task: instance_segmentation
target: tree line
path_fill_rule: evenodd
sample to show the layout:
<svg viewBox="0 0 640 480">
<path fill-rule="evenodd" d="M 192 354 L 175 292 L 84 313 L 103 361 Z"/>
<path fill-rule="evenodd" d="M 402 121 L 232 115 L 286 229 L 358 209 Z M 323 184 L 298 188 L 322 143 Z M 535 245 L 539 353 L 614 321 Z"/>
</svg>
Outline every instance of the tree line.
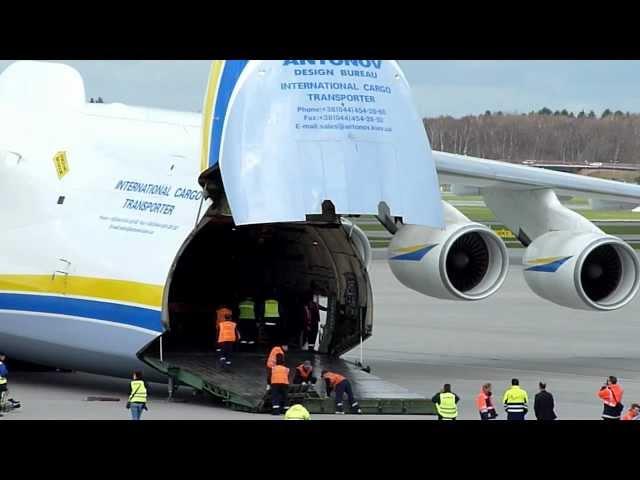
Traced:
<svg viewBox="0 0 640 480">
<path fill-rule="evenodd" d="M 527 114 L 519 114 L 487 111 L 483 114 L 455 118 L 448 116 L 423 119 L 433 150 L 513 162 L 534 161 L 569 163 L 640 163 L 640 114 L 605 109 L 599 116 L 593 111 L 570 112 L 565 109 L 553 111 L 547 107 Z"/>
</svg>

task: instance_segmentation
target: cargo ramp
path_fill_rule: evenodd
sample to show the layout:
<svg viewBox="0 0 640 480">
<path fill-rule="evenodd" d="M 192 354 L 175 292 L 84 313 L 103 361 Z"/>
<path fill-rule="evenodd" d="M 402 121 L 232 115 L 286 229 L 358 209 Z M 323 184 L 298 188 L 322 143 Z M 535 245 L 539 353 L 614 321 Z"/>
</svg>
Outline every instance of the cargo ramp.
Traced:
<svg viewBox="0 0 640 480">
<path fill-rule="evenodd" d="M 144 358 L 145 362 L 168 375 L 177 384 L 189 386 L 196 390 L 210 395 L 234 410 L 258 413 L 267 413 L 271 411 L 270 396 L 266 391 L 266 379 L 265 356 L 261 354 L 241 353 L 234 356 L 232 367 L 219 367 L 216 354 L 206 353 L 195 354 L 191 352 L 182 354 L 173 353 L 161 361 L 157 358 L 148 357 Z M 326 355 L 303 352 L 288 352 L 287 364 L 293 367 L 306 360 L 311 360 L 314 366 L 314 373 L 317 377 L 322 370 L 326 368 L 343 375 L 351 381 L 355 398 L 359 403 L 364 414 L 395 414 L 434 415 L 435 411 L 431 400 L 427 399 L 364 371 L 352 363 Z M 335 409 L 335 400 L 326 396 L 321 378 L 316 385 L 309 388 L 298 385 L 289 385 L 289 404 L 301 403 L 312 413 L 333 413 Z"/>
<path fill-rule="evenodd" d="M 355 395 L 365 413 L 433 413 L 433 406 L 430 401 L 363 371 L 339 357 L 357 346 L 372 335 L 373 299 L 367 266 L 369 256 L 351 227 L 346 228 L 329 203 L 324 202 L 322 215 L 311 216 L 304 222 L 236 226 L 232 217 L 212 206 L 181 247 L 169 274 L 163 300 L 164 333 L 137 354 L 140 359 L 169 377 L 177 385 L 187 385 L 213 396 L 232 408 L 252 412 L 268 412 L 270 399 L 266 392 L 266 358 L 272 345 L 289 344 L 286 363 L 292 372 L 298 364 L 308 359 L 314 363 L 317 377 L 324 367 L 340 373 L 351 381 Z M 249 350 L 238 344 L 231 369 L 218 369 L 215 350 L 216 326 L 216 308 L 225 306 L 233 310 L 233 318 L 239 319 L 238 303 L 247 298 L 253 299 L 257 308 L 253 332 L 245 333 L 242 320 L 237 324 L 243 338 L 256 341 Z M 308 353 L 302 342 L 306 303 L 317 296 L 322 307 L 316 353 Z M 302 402 L 312 413 L 334 412 L 334 402 L 326 397 L 323 384 L 307 391 L 291 386 L 290 402 Z M 267 329 L 259 308 L 267 298 L 277 298 L 281 310 L 277 331 Z"/>
</svg>

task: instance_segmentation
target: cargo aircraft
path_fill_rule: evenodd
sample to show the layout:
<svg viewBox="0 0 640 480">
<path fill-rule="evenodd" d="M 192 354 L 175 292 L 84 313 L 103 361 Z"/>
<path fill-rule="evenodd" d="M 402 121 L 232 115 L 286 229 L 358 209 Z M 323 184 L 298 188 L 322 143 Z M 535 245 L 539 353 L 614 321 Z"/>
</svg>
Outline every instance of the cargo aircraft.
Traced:
<svg viewBox="0 0 640 480">
<path fill-rule="evenodd" d="M 0 349 L 12 358 L 62 368 L 126 377 L 143 363 L 159 366 L 174 352 L 213 350 L 213 313 L 219 304 L 236 305 L 243 297 L 264 298 L 275 294 L 284 304 L 311 293 L 327 297 L 327 317 L 318 351 L 336 358 L 372 335 L 373 294 L 367 270 L 372 252 L 365 233 L 345 216 L 372 214 L 393 234 L 387 260 L 395 277 L 408 288 L 428 296 L 455 301 L 488 301 L 506 280 L 509 258 L 504 242 L 487 226 L 472 221 L 441 198 L 439 184 L 452 184 L 455 191 L 481 195 L 498 220 L 512 231 L 525 248 L 522 273 L 534 294 L 567 308 L 608 312 L 625 306 L 639 289 L 640 264 L 633 248 L 564 206 L 558 198 L 576 196 L 591 198 L 600 209 L 631 209 L 640 205 L 640 186 L 432 150 L 403 73 L 396 61 L 364 60 L 212 61 L 202 114 L 87 101 L 82 77 L 74 68 L 60 63 L 17 61 L 0 73 Z"/>
</svg>

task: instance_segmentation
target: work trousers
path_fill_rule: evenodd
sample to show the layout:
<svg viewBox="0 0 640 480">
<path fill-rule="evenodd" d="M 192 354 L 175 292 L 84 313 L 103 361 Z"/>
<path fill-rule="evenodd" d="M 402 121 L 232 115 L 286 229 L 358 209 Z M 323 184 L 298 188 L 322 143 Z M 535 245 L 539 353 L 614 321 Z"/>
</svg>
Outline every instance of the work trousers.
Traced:
<svg viewBox="0 0 640 480">
<path fill-rule="evenodd" d="M 357 402 L 355 401 L 350 383 L 348 380 L 344 380 L 335 386 L 335 395 L 336 411 L 343 411 L 343 397 L 346 392 L 348 399 L 351 409 L 357 408 L 358 406 Z"/>
<path fill-rule="evenodd" d="M 238 327 L 241 338 L 241 343 L 255 343 L 258 333 L 258 329 L 257 324 L 255 319 L 239 319 Z"/>
<path fill-rule="evenodd" d="M 144 408 L 144 403 L 131 403 L 130 406 L 132 420 L 140 420 L 141 418 L 142 412 Z"/>
<path fill-rule="evenodd" d="M 486 412 L 479 412 L 481 421 L 482 420 L 491 420 L 496 418 L 497 416 L 495 410 L 490 410 Z"/>
<path fill-rule="evenodd" d="M 282 328 L 282 322 L 281 318 L 278 317 L 274 318 L 264 318 L 264 331 L 267 337 L 269 343 L 275 344 L 284 342 Z"/>
<path fill-rule="evenodd" d="M 233 346 L 234 342 L 222 342 L 218 344 L 220 351 L 220 355 L 219 359 L 221 363 L 224 362 L 228 365 L 232 364 L 231 363 L 231 358 L 233 350 Z"/>
<path fill-rule="evenodd" d="M 318 325 L 314 323 L 309 329 L 305 329 L 303 343 L 308 343 L 308 350 L 314 350 L 316 342 L 318 333 Z"/>
<path fill-rule="evenodd" d="M 5 384 L 0 384 L 0 412 L 5 410 L 7 405 L 8 393 L 8 388 L 7 383 L 3 383 Z"/>
<path fill-rule="evenodd" d="M 287 405 L 288 384 L 272 384 L 271 387 L 272 409 L 272 415 L 278 415 L 283 413 Z"/>
<path fill-rule="evenodd" d="M 526 412 L 507 412 L 507 420 L 519 421 L 523 421 L 525 420 Z"/>
</svg>

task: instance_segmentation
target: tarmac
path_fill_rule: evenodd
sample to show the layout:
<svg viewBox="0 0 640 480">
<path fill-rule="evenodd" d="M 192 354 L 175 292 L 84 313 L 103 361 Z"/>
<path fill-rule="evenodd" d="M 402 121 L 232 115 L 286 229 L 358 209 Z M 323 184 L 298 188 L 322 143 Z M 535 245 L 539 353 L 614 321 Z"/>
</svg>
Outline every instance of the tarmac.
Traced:
<svg viewBox="0 0 640 480">
<path fill-rule="evenodd" d="M 492 382 L 500 419 L 506 418 L 501 403 L 503 393 L 513 377 L 519 378 L 522 387 L 529 391 L 530 405 L 529 419 L 533 418 L 533 400 L 539 380 L 545 381 L 556 402 L 556 412 L 560 419 L 599 419 L 602 407 L 596 393 L 607 375 L 616 375 L 625 391 L 623 402 L 627 408 L 633 402 L 640 402 L 640 302 L 637 298 L 624 308 L 614 312 L 594 312 L 570 310 L 540 299 L 529 290 L 523 278 L 517 251 L 511 251 L 512 265 L 503 288 L 490 299 L 477 302 L 456 302 L 433 299 L 407 289 L 394 278 L 385 260 L 374 260 L 370 268 L 374 294 L 374 336 L 364 343 L 364 364 L 370 366 L 375 375 L 430 398 L 446 383 L 452 383 L 453 391 L 460 396 L 459 419 L 479 419 L 473 399 L 484 382 Z M 74 372 L 14 372 L 10 378 L 11 397 L 21 401 L 22 408 L 6 414 L 2 419 L 128 419 L 129 412 L 125 408 L 128 391 L 128 380 Z M 234 412 L 211 403 L 208 399 L 194 396 L 188 388 L 181 389 L 173 402 L 166 401 L 166 385 L 152 384 L 152 398 L 142 419 L 201 420 L 239 419 L 272 420 L 272 416 Z M 431 416 L 396 416 L 314 415 L 314 419 L 410 419 L 433 420 Z M 119 401 L 86 401 L 87 396 L 114 397 Z M 344 357 L 358 360 L 361 351 L 357 348 Z"/>
</svg>

